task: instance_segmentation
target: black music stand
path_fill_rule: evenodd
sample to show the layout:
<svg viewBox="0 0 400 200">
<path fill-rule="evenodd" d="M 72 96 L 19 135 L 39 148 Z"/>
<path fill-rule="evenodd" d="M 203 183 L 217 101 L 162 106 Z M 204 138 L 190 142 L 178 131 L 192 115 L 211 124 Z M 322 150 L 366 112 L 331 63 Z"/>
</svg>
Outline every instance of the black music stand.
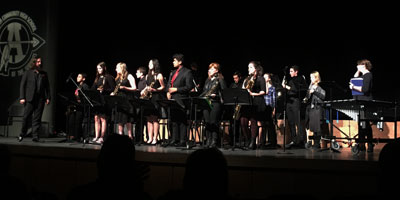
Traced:
<svg viewBox="0 0 400 200">
<path fill-rule="evenodd" d="M 233 105 L 234 109 L 239 105 L 243 106 L 248 105 L 252 105 L 252 99 L 249 93 L 246 89 L 234 88 L 227 88 L 222 91 L 222 97 L 224 101 L 224 105 Z M 232 151 L 234 151 L 236 147 L 236 119 L 233 119 L 234 122 L 233 141 Z M 239 139 L 239 143 L 241 143 L 241 135 L 240 133 Z M 237 147 L 241 149 L 244 150 L 246 149 L 240 146 L 239 147 Z"/>
<path fill-rule="evenodd" d="M 107 110 L 112 110 L 112 114 L 111 121 L 115 126 L 116 118 L 116 112 L 119 111 L 129 113 L 131 106 L 129 102 L 126 97 L 122 96 L 104 96 L 105 105 Z M 112 132 L 114 133 L 114 126 Z"/>
<path fill-rule="evenodd" d="M 81 105 L 78 104 L 78 103 L 71 100 L 72 97 L 69 97 L 65 95 L 58 93 L 58 97 L 60 97 L 61 103 L 67 107 L 72 106 L 80 107 Z M 66 117 L 66 138 L 60 141 L 57 142 L 60 143 L 73 143 L 73 140 L 70 139 L 70 135 L 69 124 L 68 124 L 70 117 L 68 112 L 68 115 Z"/>
<path fill-rule="evenodd" d="M 84 92 L 70 75 L 67 80 L 67 82 L 71 80 L 75 86 L 78 90 L 79 94 L 82 104 L 81 104 L 74 102 L 67 98 L 68 99 L 64 99 L 78 107 L 83 105 L 84 111 L 85 114 L 86 112 L 86 108 L 88 108 L 87 111 L 88 111 L 87 120 L 87 128 L 86 137 L 89 135 L 90 129 L 90 110 L 91 106 L 93 109 L 94 105 L 92 104 L 96 101 L 91 100 L 90 96 L 89 98 L 88 96 L 90 92 L 91 91 L 87 90 Z M 92 99 L 100 99 L 99 102 L 101 102 L 101 97 L 99 97 L 100 94 L 96 91 L 98 94 L 91 96 L 95 98 Z M 69 135 L 67 132 L 66 137 L 67 137 L 65 141 L 68 143 L 69 139 L 68 137 Z M 87 138 L 83 138 L 83 142 L 84 144 L 88 142 L 87 139 Z M 60 142 L 64 142 L 64 141 L 60 141 Z M 84 113 L 83 116 L 84 118 Z"/>
<path fill-rule="evenodd" d="M 141 108 L 140 109 L 140 132 L 139 141 L 138 145 L 140 146 L 143 142 L 143 113 L 145 109 L 155 109 L 155 107 L 151 100 L 146 99 L 134 98 L 130 100 L 133 106 Z"/>
<path fill-rule="evenodd" d="M 190 131 L 187 132 L 188 136 L 188 140 L 186 145 L 186 149 L 192 149 L 195 145 L 196 147 L 196 139 L 195 134 L 197 131 L 197 110 L 200 109 L 200 110 L 211 109 L 207 99 L 205 98 L 207 97 L 189 97 L 191 98 L 186 98 L 182 99 L 183 103 L 184 103 L 185 107 L 190 109 L 189 116 L 190 114 L 190 120 L 192 120 L 193 114 L 193 109 L 194 111 L 194 128 L 195 130 L 193 134 L 192 133 L 193 140 L 191 140 L 190 135 Z M 189 130 L 193 130 L 193 122 L 191 122 L 189 127 Z M 200 135 L 198 135 L 199 137 L 200 139 Z M 208 137 L 207 140 L 209 139 Z"/>
<path fill-rule="evenodd" d="M 158 100 L 157 103 L 162 107 L 167 108 L 168 117 L 167 120 L 167 125 L 168 133 L 172 136 L 170 125 L 170 121 L 171 117 L 170 115 L 171 113 L 171 109 L 177 109 L 184 110 L 183 106 L 180 104 L 174 99 L 169 99 L 171 100 L 166 99 L 164 100 Z M 167 147 L 169 144 L 167 141 L 163 141 L 162 145 L 163 147 Z M 163 137 L 164 139 L 165 140 L 165 134 Z M 169 139 L 170 141 L 170 136 Z"/>
</svg>

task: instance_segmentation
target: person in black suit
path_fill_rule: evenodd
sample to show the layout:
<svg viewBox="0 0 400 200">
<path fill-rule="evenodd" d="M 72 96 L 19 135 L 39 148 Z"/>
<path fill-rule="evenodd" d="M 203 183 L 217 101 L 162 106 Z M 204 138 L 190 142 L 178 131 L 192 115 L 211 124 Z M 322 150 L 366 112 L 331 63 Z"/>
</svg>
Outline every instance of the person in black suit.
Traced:
<svg viewBox="0 0 400 200">
<path fill-rule="evenodd" d="M 31 68 L 25 72 L 21 80 L 20 89 L 20 103 L 24 105 L 24 113 L 22 125 L 21 132 L 17 140 L 21 142 L 26 135 L 28 128 L 28 119 L 32 119 L 32 136 L 34 142 L 39 142 L 39 137 L 38 133 L 40 129 L 41 125 L 41 120 L 45 104 L 49 104 L 51 99 L 50 94 L 50 86 L 48 77 L 47 72 L 41 69 L 41 57 L 37 57 L 33 60 L 33 64 Z"/>
<path fill-rule="evenodd" d="M 184 67 L 183 65 L 184 55 L 182 54 L 173 54 L 173 65 L 175 69 L 170 74 L 168 83 L 166 88 L 167 92 L 167 98 L 176 100 L 183 108 L 184 106 L 182 98 L 186 98 L 189 96 L 189 92 L 194 88 L 193 80 L 193 76 L 191 70 Z M 186 111 L 179 109 L 171 109 L 170 119 L 172 126 L 172 138 L 170 141 L 170 145 L 181 146 L 185 146 L 186 144 L 187 117 Z"/>
</svg>

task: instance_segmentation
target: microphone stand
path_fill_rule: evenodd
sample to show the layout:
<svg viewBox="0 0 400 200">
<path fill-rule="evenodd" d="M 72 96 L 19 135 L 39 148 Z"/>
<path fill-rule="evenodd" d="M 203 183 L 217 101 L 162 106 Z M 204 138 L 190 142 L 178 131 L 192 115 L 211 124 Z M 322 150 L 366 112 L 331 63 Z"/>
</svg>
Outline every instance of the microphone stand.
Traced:
<svg viewBox="0 0 400 200">
<path fill-rule="evenodd" d="M 286 149 L 286 114 L 287 98 L 287 90 L 285 87 L 284 94 L 284 99 L 283 116 L 283 125 L 284 129 L 283 134 L 283 151 L 278 151 L 277 154 L 294 154 L 291 152 L 287 152 Z M 286 86 L 286 71 L 287 67 L 285 67 L 284 74 L 284 79 L 283 77 Z"/>
</svg>

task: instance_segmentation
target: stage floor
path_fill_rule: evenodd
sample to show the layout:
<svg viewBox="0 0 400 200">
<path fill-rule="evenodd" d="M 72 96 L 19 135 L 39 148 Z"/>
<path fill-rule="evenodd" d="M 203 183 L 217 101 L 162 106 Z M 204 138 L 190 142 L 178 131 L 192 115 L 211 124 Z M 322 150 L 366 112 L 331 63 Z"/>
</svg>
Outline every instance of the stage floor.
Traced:
<svg viewBox="0 0 400 200">
<path fill-rule="evenodd" d="M 227 161 L 229 173 L 229 194 L 240 199 L 262 199 L 274 194 L 311 194 L 321 198 L 315 199 L 325 199 L 327 195 L 325 189 L 330 188 L 341 192 L 329 194 L 327 199 L 333 199 L 342 195 L 352 197 L 363 194 L 377 195 L 378 165 L 380 149 L 376 149 L 373 153 L 361 152 L 354 156 L 349 147 L 340 148 L 340 153 L 329 151 L 320 151 L 313 149 L 296 149 L 256 150 L 226 149 L 220 148 Z M 45 190 L 57 194 L 62 200 L 72 187 L 85 183 L 96 178 L 96 161 L 102 145 L 75 143 L 62 143 L 64 138 L 42 138 L 43 143 L 34 143 L 29 137 L 20 142 L 14 137 L 5 138 L 0 136 L 0 144 L 7 145 L 12 157 L 11 169 L 10 174 L 17 176 L 30 185 L 40 187 Z M 183 148 L 140 145 L 136 145 L 136 159 L 139 163 L 149 166 L 150 170 L 149 178 L 145 182 L 145 190 L 155 199 L 168 191 L 181 188 L 185 169 L 185 163 L 188 155 L 197 149 L 202 148 L 198 145 L 190 150 Z M 357 180 L 361 182 L 374 181 L 369 186 L 361 186 L 350 180 Z M 309 189 L 312 185 L 317 193 L 311 193 Z"/>
<path fill-rule="evenodd" d="M 327 150 L 323 151 L 315 149 L 285 149 L 281 148 L 264 150 L 260 149 L 254 150 L 243 150 L 239 148 L 231 149 L 233 148 L 218 148 L 221 150 L 228 160 L 235 157 L 250 158 L 298 159 L 313 160 L 350 161 L 355 161 L 378 162 L 379 158 L 379 154 L 381 149 L 375 148 L 373 153 L 361 152 L 356 155 L 351 152 L 351 148 L 347 147 L 341 147 L 337 153 L 331 150 Z M 15 148 L 19 147 L 23 148 L 32 147 L 36 147 L 52 149 L 67 149 L 82 150 L 83 153 L 86 150 L 97 151 L 101 149 L 101 145 L 97 144 L 86 144 L 75 142 L 63 142 L 64 138 L 41 138 L 42 142 L 37 143 L 32 141 L 31 138 L 24 138 L 23 142 L 18 142 L 16 138 L 12 137 L 5 138 L 1 136 L 0 140 L 0 144 L 12 145 Z M 150 153 L 159 154 L 167 154 L 180 155 L 179 157 L 185 158 L 188 155 L 195 150 L 203 148 L 199 143 L 191 149 L 188 149 L 184 147 L 163 147 L 160 145 L 147 145 L 143 144 L 141 145 L 135 145 L 137 155 L 137 159 L 141 160 L 141 155 Z M 150 159 L 153 157 L 144 157 L 145 161 L 149 161 L 162 162 L 162 160 L 156 159 Z"/>
</svg>

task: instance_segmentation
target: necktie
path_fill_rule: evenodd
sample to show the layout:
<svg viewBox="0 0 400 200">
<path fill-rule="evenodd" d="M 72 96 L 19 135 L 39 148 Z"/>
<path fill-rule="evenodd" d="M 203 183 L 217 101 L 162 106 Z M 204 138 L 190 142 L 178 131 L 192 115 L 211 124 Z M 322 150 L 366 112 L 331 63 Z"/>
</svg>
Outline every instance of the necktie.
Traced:
<svg viewBox="0 0 400 200">
<path fill-rule="evenodd" d="M 173 87 L 173 84 L 181 68 L 178 68 L 174 75 L 173 76 L 171 80 L 171 87 Z"/>
</svg>

